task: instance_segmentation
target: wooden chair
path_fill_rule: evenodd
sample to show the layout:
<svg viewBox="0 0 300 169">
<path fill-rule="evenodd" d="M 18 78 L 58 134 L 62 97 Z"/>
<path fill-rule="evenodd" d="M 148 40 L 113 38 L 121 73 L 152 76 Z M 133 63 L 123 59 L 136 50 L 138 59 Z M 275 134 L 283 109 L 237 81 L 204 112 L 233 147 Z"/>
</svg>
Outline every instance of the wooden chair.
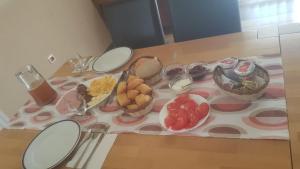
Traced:
<svg viewBox="0 0 300 169">
<path fill-rule="evenodd" d="M 176 42 L 208 37 L 213 36 L 224 34 L 232 33 L 241 31 L 240 17 L 239 12 L 239 7 L 238 0 L 168 0 L 170 7 L 171 17 L 173 26 L 173 30 L 174 38 Z"/>
<path fill-rule="evenodd" d="M 164 35 L 160 19 L 156 0 L 130 0 L 120 1 L 120 0 L 113 3 L 107 4 L 102 5 L 102 12 L 104 20 L 107 25 L 112 37 L 114 47 L 123 46 L 127 46 L 133 48 L 140 48 L 152 46 L 157 45 L 164 44 Z"/>
</svg>

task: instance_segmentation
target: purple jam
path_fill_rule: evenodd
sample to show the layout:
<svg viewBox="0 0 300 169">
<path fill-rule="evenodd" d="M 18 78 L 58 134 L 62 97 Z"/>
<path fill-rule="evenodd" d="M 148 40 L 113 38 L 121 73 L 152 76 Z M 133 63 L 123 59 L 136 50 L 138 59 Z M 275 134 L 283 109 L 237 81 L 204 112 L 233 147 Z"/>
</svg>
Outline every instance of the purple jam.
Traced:
<svg viewBox="0 0 300 169">
<path fill-rule="evenodd" d="M 168 77 L 169 78 L 171 79 L 177 76 L 178 75 L 180 75 L 185 72 L 183 70 L 182 68 L 174 68 L 172 69 L 167 71 L 166 74 Z"/>
<path fill-rule="evenodd" d="M 201 65 L 196 65 L 198 66 L 194 66 L 191 70 L 190 68 L 189 73 L 193 79 L 193 80 L 197 81 L 195 80 L 199 80 L 203 78 L 206 73 L 207 72 L 205 67 Z"/>
</svg>

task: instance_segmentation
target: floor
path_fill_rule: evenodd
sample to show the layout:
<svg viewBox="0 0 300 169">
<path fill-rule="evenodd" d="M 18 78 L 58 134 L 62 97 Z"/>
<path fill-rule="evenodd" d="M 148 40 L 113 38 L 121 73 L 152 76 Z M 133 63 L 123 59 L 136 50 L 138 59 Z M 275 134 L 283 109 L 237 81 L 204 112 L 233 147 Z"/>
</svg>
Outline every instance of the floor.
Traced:
<svg viewBox="0 0 300 169">
<path fill-rule="evenodd" d="M 300 22 L 300 0 L 240 0 L 240 10 L 242 29 L 243 31 L 252 30 L 256 30 L 262 27 L 273 25 L 274 26 L 290 23 Z"/>
<path fill-rule="evenodd" d="M 273 27 L 277 28 L 279 24 L 282 25 L 290 23 L 300 23 L 300 0 L 240 0 L 240 11 L 241 19 L 242 31 L 258 30 L 266 27 L 266 32 L 270 29 L 268 27 Z M 165 37 L 166 43 L 173 43 L 174 41 L 172 34 L 167 34 Z"/>
</svg>

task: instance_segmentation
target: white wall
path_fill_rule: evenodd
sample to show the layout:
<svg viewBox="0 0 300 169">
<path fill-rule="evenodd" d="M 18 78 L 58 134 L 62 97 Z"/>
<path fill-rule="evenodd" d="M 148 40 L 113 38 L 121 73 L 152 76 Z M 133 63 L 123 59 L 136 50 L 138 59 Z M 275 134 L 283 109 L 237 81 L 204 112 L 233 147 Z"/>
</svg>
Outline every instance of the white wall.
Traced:
<svg viewBox="0 0 300 169">
<path fill-rule="evenodd" d="M 74 57 L 76 52 L 81 54 L 82 56 L 97 55 L 103 52 L 107 48 L 111 41 L 110 36 L 103 22 L 97 12 L 91 0 L 0 0 L 0 92 L 0 108 L 7 114 L 11 114 L 15 113 L 17 108 L 29 97 L 22 86 L 16 79 L 14 75 L 19 68 L 26 64 L 33 64 L 45 77 L 49 77 L 61 65 L 70 57 Z M 57 57 L 56 64 L 49 64 L 47 60 L 48 54 L 53 54 Z"/>
</svg>

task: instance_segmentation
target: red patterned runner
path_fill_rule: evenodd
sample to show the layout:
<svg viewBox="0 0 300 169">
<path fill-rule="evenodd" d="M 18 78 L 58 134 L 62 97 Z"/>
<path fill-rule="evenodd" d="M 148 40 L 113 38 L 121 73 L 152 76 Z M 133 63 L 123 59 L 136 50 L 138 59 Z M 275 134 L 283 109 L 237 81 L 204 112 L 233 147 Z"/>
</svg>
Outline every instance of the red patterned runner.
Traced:
<svg viewBox="0 0 300 169">
<path fill-rule="evenodd" d="M 248 57 L 267 70 L 270 76 L 270 83 L 262 97 L 254 101 L 244 101 L 232 98 L 221 92 L 214 83 L 212 78 L 212 74 L 207 75 L 204 79 L 193 84 L 189 93 L 199 95 L 207 99 L 211 106 L 210 116 L 204 124 L 192 131 L 185 133 L 177 134 L 180 135 L 187 135 L 207 137 L 244 138 L 257 139 L 289 139 L 284 85 L 283 70 L 281 61 L 281 57 L 273 56 Z M 76 116 L 70 112 L 66 103 L 75 105 L 79 103 L 74 97 L 76 93 L 73 88 L 78 84 L 85 80 L 96 77 L 93 75 L 88 77 L 67 77 L 50 79 L 50 84 L 59 92 L 59 97 L 63 97 L 63 99 L 58 98 L 55 102 L 44 107 L 39 107 L 31 100 L 27 102 L 11 120 L 11 128 L 28 128 L 41 129 L 50 124 L 56 121 L 64 119 L 74 119 L 87 128 L 100 128 L 104 126 L 110 125 L 109 133 L 128 133 L 130 132 L 144 134 L 167 135 L 174 134 L 167 131 L 159 125 L 158 115 L 164 104 L 175 96 L 167 86 L 167 82 L 162 81 L 153 88 L 157 95 L 155 99 L 154 105 L 151 113 L 143 117 L 135 118 L 122 114 L 123 110 L 114 102 L 106 106 L 99 106 L 93 109 L 91 114 L 83 117 Z M 216 63 L 209 63 L 209 68 L 213 69 Z"/>
</svg>

